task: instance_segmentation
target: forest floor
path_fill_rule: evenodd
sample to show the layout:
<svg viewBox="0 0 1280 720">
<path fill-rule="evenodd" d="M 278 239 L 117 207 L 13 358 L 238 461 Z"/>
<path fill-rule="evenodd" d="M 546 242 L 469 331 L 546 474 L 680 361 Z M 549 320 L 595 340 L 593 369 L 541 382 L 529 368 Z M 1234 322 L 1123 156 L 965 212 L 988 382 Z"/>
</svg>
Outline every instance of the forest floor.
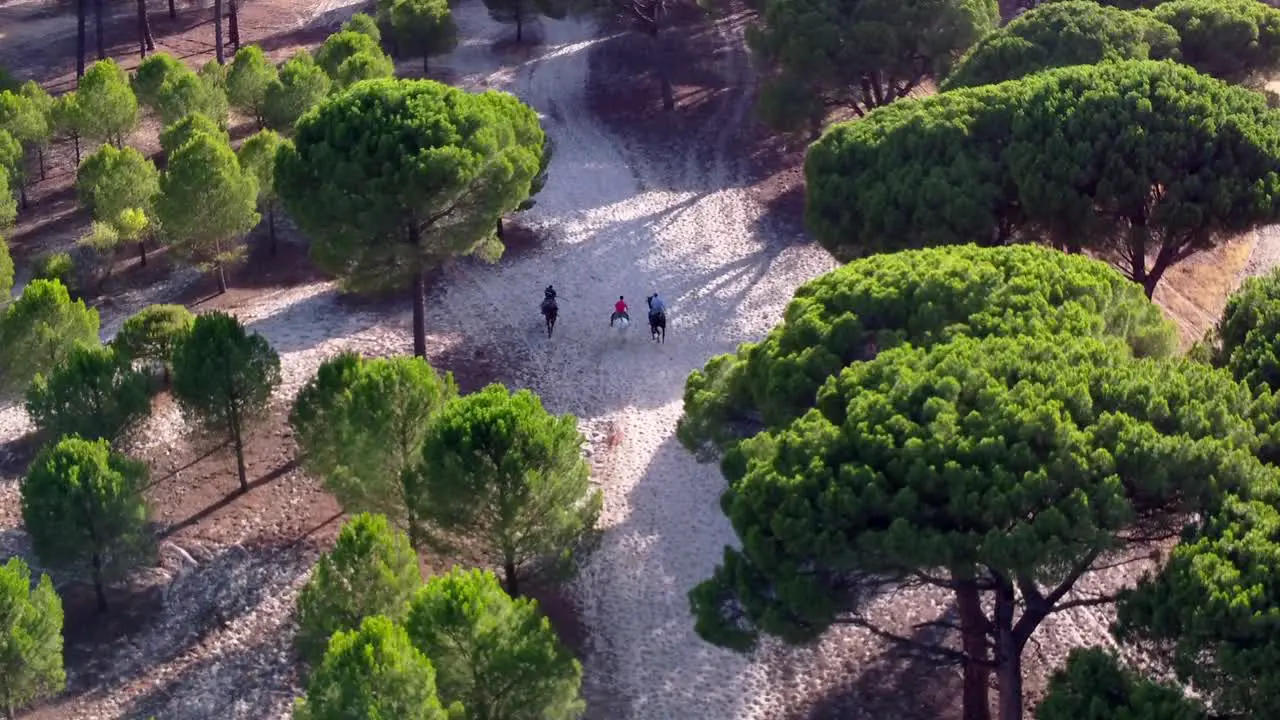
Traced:
<svg viewBox="0 0 1280 720">
<path fill-rule="evenodd" d="M 604 539 L 569 589 L 532 588 L 558 629 L 583 658 L 592 718 L 956 718 L 956 672 L 899 659 L 861 630 L 832 631 L 817 647 L 797 650 L 769 644 L 748 657 L 701 643 L 692 630 L 685 593 L 710 573 L 734 536 L 716 501 L 724 483 L 715 465 L 699 465 L 673 438 L 686 375 L 711 357 L 768 332 L 798 285 L 835 265 L 802 230 L 801 142 L 775 138 L 758 125 L 752 112 L 754 77 L 743 40 L 746 12 L 731 11 L 709 24 L 684 16 L 666 33 L 678 109 L 665 114 L 659 104 L 650 41 L 614 22 L 543 21 L 526 30 L 526 43 L 513 43 L 513 28 L 492 22 L 479 0 L 461 0 L 454 6 L 462 40 L 456 52 L 432 62 L 432 77 L 465 87 L 509 89 L 542 113 L 557 149 L 548 184 L 532 210 L 511 219 L 506 256 L 494 267 L 463 260 L 441 271 L 430 291 L 428 348 L 433 366 L 452 371 L 467 392 L 494 381 L 535 390 L 552 411 L 577 414 L 589 441 L 594 480 L 605 490 Z M 227 448 L 192 436 L 165 395 L 131 449 L 152 466 L 149 497 L 162 550 L 159 564 L 111 592 L 113 610 L 100 617 L 85 586 L 57 577 L 66 605 L 68 692 L 24 718 L 272 719 L 285 717 L 300 688 L 292 647 L 294 598 L 319 553 L 331 544 L 342 517 L 334 500 L 293 464 L 294 444 L 284 416 L 294 395 L 323 360 L 345 349 L 379 357 L 410 352 L 410 306 L 404 293 L 369 300 L 346 297 L 308 263 L 304 240 L 285 223 L 279 255 L 270 255 L 258 231 L 245 264 L 230 271 L 231 291 L 215 296 L 212 280 L 175 266 L 158 250 L 145 268 L 122 256 L 108 294 L 95 298 L 107 340 L 130 313 L 157 301 L 234 312 L 280 352 L 284 377 L 271 418 L 254 431 L 247 456 L 253 489 L 240 497 Z M 1263 243 L 1251 234 L 1175 269 L 1157 296 L 1192 342 L 1211 326 L 1243 271 L 1263 271 L 1280 260 L 1280 239 L 1263 232 Z M 0 63 L 59 92 L 74 84 L 75 20 L 69 6 L 0 0 Z M 56 145 L 10 240 L 22 282 L 34 256 L 70 246 L 89 224 L 75 205 L 73 151 Z M 260 44 L 276 59 L 318 43 L 358 7 L 349 0 L 247 0 L 240 7 L 241 42 Z M 0 558 L 32 555 L 19 517 L 18 482 L 35 449 L 24 413 L 0 404 Z M 1106 642 L 1107 612 L 1082 609 L 1046 623 L 1027 652 L 1028 702 L 1072 646 Z M 210 3 L 179 3 L 176 20 L 153 0 L 152 27 L 158 47 L 198 65 L 214 56 Z M 672 316 L 666 345 L 651 345 L 641 328 L 611 333 L 605 321 L 617 294 L 636 302 L 655 289 L 666 296 Z M 945 597 L 915 590 L 884 598 L 872 613 L 900 631 L 949 611 Z M 115 0 L 105 23 L 108 53 L 129 68 L 138 62 L 134 4 Z M 555 339 L 543 337 L 536 304 L 548 282 L 559 289 L 562 311 Z M 155 122 L 146 122 L 130 142 L 151 153 L 157 150 Z M 1129 577 L 1118 571 L 1090 582 L 1112 587 Z M 449 558 L 423 557 L 426 571 L 444 568 Z M 419 77 L 421 62 L 407 61 L 401 74 Z"/>
</svg>

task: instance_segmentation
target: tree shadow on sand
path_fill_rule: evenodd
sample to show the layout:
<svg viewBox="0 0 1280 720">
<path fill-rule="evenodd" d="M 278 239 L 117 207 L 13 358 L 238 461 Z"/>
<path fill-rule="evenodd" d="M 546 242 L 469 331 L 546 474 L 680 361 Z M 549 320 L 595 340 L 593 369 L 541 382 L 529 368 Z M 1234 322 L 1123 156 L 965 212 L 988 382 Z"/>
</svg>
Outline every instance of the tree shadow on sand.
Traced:
<svg viewBox="0 0 1280 720">
<path fill-rule="evenodd" d="M 161 542 L 162 568 L 138 573 L 131 584 L 107 591 L 113 608 L 105 615 L 95 612 L 90 589 L 82 602 L 80 589 L 64 594 L 66 608 L 66 662 L 69 683 L 66 695 L 94 697 L 131 685 L 150 673 L 217 637 L 264 603 L 287 591 L 311 566 L 319 551 L 307 545 L 272 544 L 255 547 L 233 546 L 210 551 L 189 540 L 181 543 Z"/>
<path fill-rule="evenodd" d="M 841 670 L 846 680 L 822 689 L 813 696 L 806 698 L 786 716 L 786 720 L 877 720 L 890 717 L 899 720 L 951 720 L 960 718 L 961 677 L 959 669 L 891 647 L 887 647 L 869 664 L 859 666 L 849 662 Z M 912 640 L 935 645 L 944 639 L 938 629 L 922 628 L 909 635 Z M 784 666 L 774 672 L 784 683 L 791 668 Z M 951 604 L 942 619 L 955 622 L 955 606 Z M 798 684 L 805 685 L 802 678 Z"/>
</svg>

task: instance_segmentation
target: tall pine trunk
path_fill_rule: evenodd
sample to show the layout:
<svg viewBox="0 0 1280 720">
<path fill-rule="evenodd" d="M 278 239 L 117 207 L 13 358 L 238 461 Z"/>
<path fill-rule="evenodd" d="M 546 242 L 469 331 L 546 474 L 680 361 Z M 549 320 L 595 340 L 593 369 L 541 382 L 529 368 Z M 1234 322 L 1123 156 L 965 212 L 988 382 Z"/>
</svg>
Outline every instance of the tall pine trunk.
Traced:
<svg viewBox="0 0 1280 720">
<path fill-rule="evenodd" d="M 504 583 L 507 594 L 513 598 L 519 598 L 519 593 L 518 578 L 515 564 L 512 559 L 508 558 L 504 562 Z"/>
<path fill-rule="evenodd" d="M 146 6 L 146 0 L 137 0 L 140 57 L 145 58 L 147 51 L 154 51 L 154 39 L 150 27 Z"/>
<path fill-rule="evenodd" d="M 277 255 L 278 247 L 274 213 L 274 202 L 267 205 L 267 219 L 269 235 L 270 251 L 271 256 Z"/>
<path fill-rule="evenodd" d="M 97 50 L 98 60 L 105 60 L 107 56 L 106 51 L 104 24 L 104 15 L 103 0 L 94 0 L 95 19 L 97 40 Z"/>
<path fill-rule="evenodd" d="M 216 60 L 219 65 L 225 64 L 223 29 L 223 0 L 215 0 L 214 4 Z"/>
<path fill-rule="evenodd" d="M 176 20 L 176 11 L 175 0 L 168 0 L 168 7 L 169 15 L 171 20 Z"/>
<path fill-rule="evenodd" d="M 219 294 L 225 294 L 228 289 L 223 263 L 219 262 L 215 265 L 215 270 Z"/>
<path fill-rule="evenodd" d="M 426 359 L 425 338 L 425 328 L 426 322 L 425 311 L 426 268 L 420 254 L 421 233 L 416 224 L 410 222 L 407 227 L 408 240 L 418 253 L 417 264 L 413 280 L 413 315 L 414 355 Z"/>
<path fill-rule="evenodd" d="M 86 30 L 88 10 L 88 0 L 78 0 L 77 9 L 77 78 L 82 77 L 85 72 L 87 47 L 87 34 Z"/>
<path fill-rule="evenodd" d="M 146 267 L 147 263 L 147 256 L 145 240 L 139 240 L 137 244 L 140 260 L 140 266 Z"/>
<path fill-rule="evenodd" d="M 244 453 L 243 435 L 239 420 L 238 414 L 233 411 L 232 418 L 234 441 L 234 448 L 236 456 L 238 477 L 240 486 L 239 493 L 244 494 L 248 492 L 249 488 L 247 477 L 247 471 Z"/>
<path fill-rule="evenodd" d="M 517 7 L 515 14 L 515 19 L 517 30 L 516 39 L 518 43 L 522 42 L 523 32 L 523 12 Z"/>
<path fill-rule="evenodd" d="M 229 38 L 234 52 L 237 52 L 240 48 L 240 37 L 238 19 L 238 9 L 237 0 L 229 0 L 229 15 L 228 19 L 229 33 Z"/>
<path fill-rule="evenodd" d="M 429 73 L 429 59 L 428 55 L 424 51 L 423 60 L 423 68 L 424 76 Z"/>
<path fill-rule="evenodd" d="M 419 267 L 416 271 L 413 282 L 413 315 L 414 355 L 426 359 L 425 340 L 425 303 L 426 271 L 425 267 Z"/>
<path fill-rule="evenodd" d="M 108 610 L 108 605 L 104 585 L 101 555 L 95 551 L 92 556 L 93 579 L 97 601 L 97 606 L 99 611 L 104 612 Z"/>
<path fill-rule="evenodd" d="M 976 582 L 972 580 L 962 580 L 957 583 L 956 592 L 957 609 L 962 630 L 962 645 L 966 660 L 963 670 L 962 703 L 964 720 L 989 720 L 990 716 L 988 682 L 990 671 L 985 664 L 990 658 L 987 641 L 990 636 L 988 623 L 982 607 L 980 595 Z"/>
</svg>

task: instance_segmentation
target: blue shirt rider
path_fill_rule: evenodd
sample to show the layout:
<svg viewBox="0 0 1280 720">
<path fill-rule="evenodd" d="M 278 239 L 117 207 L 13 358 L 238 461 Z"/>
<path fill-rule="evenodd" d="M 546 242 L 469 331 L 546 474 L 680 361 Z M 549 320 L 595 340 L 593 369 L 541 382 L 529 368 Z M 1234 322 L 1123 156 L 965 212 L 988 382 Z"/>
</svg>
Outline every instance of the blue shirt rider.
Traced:
<svg viewBox="0 0 1280 720">
<path fill-rule="evenodd" d="M 649 311 L 651 315 L 665 314 L 665 304 L 656 292 L 648 298 Z"/>
</svg>

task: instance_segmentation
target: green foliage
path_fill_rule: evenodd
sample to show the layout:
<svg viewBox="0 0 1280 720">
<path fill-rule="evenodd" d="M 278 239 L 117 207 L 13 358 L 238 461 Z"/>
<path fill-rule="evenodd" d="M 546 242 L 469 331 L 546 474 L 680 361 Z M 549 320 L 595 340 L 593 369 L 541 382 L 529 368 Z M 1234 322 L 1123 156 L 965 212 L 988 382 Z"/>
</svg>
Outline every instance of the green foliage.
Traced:
<svg viewBox="0 0 1280 720">
<path fill-rule="evenodd" d="M 275 160 L 281 148 L 290 142 L 275 132 L 265 128 L 245 139 L 240 148 L 237 155 L 241 168 L 254 176 L 257 182 L 258 200 L 260 209 L 268 211 L 272 210 L 277 198 L 275 190 L 274 176 Z"/>
<path fill-rule="evenodd" d="M 293 720 L 348 720 L 352 718 L 366 718 L 370 720 L 442 720 L 463 717 L 460 707 L 445 711 L 436 695 L 435 672 L 430 661 L 411 645 L 404 629 L 385 617 L 375 616 L 364 620 L 358 630 L 337 633 L 329 644 L 322 663 L 311 675 L 306 697 L 298 700 Z"/>
<path fill-rule="evenodd" d="M 7 171 L 8 175 L 14 179 L 15 183 L 20 183 L 24 180 L 25 170 L 22 145 L 14 136 L 4 130 L 0 129 L 0 167 Z"/>
<path fill-rule="evenodd" d="M 6 67 L 0 65 L 0 91 L 17 89 L 20 85 L 20 83 L 16 76 Z"/>
<path fill-rule="evenodd" d="M 820 121 L 822 108 L 833 106 L 850 107 L 860 114 L 908 95 L 929 75 L 942 75 L 965 50 L 997 26 L 999 18 L 996 0 L 905 0 L 889 3 L 872 0 L 764 0 L 758 24 L 751 28 L 747 39 L 760 62 L 774 71 L 762 102 L 765 117 L 777 126 L 790 129 L 807 120 L 812 125 Z M 798 102 L 788 107 L 768 97 L 781 89 Z"/>
<path fill-rule="evenodd" d="M 17 203 L 11 188 L 8 169 L 0 165 L 0 230 L 11 227 L 16 220 L 17 208 Z"/>
<path fill-rule="evenodd" d="M 227 124 L 229 105 L 225 91 L 218 85 L 218 78 L 207 75 L 199 75 L 184 68 L 182 72 L 171 74 L 160 87 L 157 95 L 156 106 L 157 112 L 163 124 L 169 126 L 190 115 L 197 114 L 203 115 L 222 126 Z"/>
<path fill-rule="evenodd" d="M 143 360 L 160 364 L 168 368 L 171 364 L 174 348 L 179 338 L 188 332 L 195 319 L 194 315 L 182 305 L 159 304 L 149 306 L 127 319 L 111 343 L 118 354 L 130 360 Z"/>
<path fill-rule="evenodd" d="M 154 213 L 154 204 L 159 191 L 159 174 L 154 164 L 134 148 L 126 147 L 121 150 L 106 144 L 82 162 L 78 171 L 76 189 L 81 204 L 91 210 L 95 219 L 110 226 L 121 239 L 134 239 L 141 231 L 130 211 L 140 211 L 144 216 L 142 223 L 144 229 L 149 222 L 147 218 Z"/>
<path fill-rule="evenodd" d="M 267 89 L 277 77 L 277 70 L 267 59 L 261 48 L 255 45 L 247 45 L 237 51 L 226 78 L 227 95 L 231 106 L 247 115 L 251 116 L 261 125 L 264 121 Z"/>
<path fill-rule="evenodd" d="M 7 241 L 0 235 L 0 311 L 1 313 L 11 300 L 14 277 L 14 265 L 8 247 Z"/>
<path fill-rule="evenodd" d="M 160 135 L 160 142 L 162 150 L 168 155 L 172 155 L 176 150 L 186 144 L 196 133 L 203 133 L 220 142 L 230 145 L 230 137 L 228 132 L 216 122 L 204 115 L 197 113 L 193 113 L 164 128 Z"/>
<path fill-rule="evenodd" d="M 1113 257 L 1127 275 L 1151 294 L 1169 266 L 1232 235 L 1273 219 L 1279 210 L 1280 115 L 1268 109 L 1261 95 L 1213 79 L 1171 62 L 1128 61 L 1056 69 L 1007 83 L 947 92 L 930 98 L 896 103 L 854 123 L 834 127 L 812 146 L 806 160 L 808 227 L 825 246 L 841 257 L 885 249 L 974 242 L 1003 243 L 1018 240 L 1046 240 L 1061 248 L 1090 250 Z"/>
<path fill-rule="evenodd" d="M 234 152 L 224 140 L 202 133 L 196 133 L 169 157 L 167 171 L 160 181 L 160 193 L 156 201 L 156 210 L 166 241 L 177 254 L 202 268 L 217 268 L 239 258 L 243 252 L 242 239 L 261 219 L 256 209 L 258 190 L 256 178 L 241 167 Z"/>
<path fill-rule="evenodd" d="M 339 67 L 333 85 L 335 89 L 344 89 L 356 83 L 364 80 L 390 78 L 394 76 L 395 70 L 394 64 L 390 57 L 380 53 L 376 55 L 363 52 L 348 57 Z"/>
<path fill-rule="evenodd" d="M 495 259 L 502 249 L 493 234 L 499 217 L 515 209 L 528 197 L 531 183 L 538 170 L 544 138 L 536 113 L 512 95 L 490 91 L 476 95 L 432 81 L 380 80 L 360 84 L 326 101 L 297 124 L 295 146 L 278 154 L 275 182 L 285 208 L 312 240 L 311 252 L 316 262 L 355 289 L 403 287 L 445 257 L 477 253 Z M 415 354 L 425 355 L 425 329 L 422 316 L 415 319 Z"/>
<path fill-rule="evenodd" d="M 1280 389 L 1280 347 L 1277 343 L 1277 335 L 1280 331 L 1280 271 L 1275 271 L 1263 277 L 1252 277 L 1245 280 L 1238 291 L 1229 298 L 1221 319 L 1216 328 L 1216 334 L 1221 344 L 1214 359 L 1220 364 L 1226 366 L 1237 379 L 1257 388 Z"/>
<path fill-rule="evenodd" d="M 148 476 L 146 465 L 113 451 L 106 440 L 91 441 L 70 436 L 44 448 L 33 462 L 21 487 L 23 519 L 39 562 L 52 569 L 73 570 L 89 565 L 97 591 L 100 609 L 106 609 L 104 584 L 154 556 L 153 540 L 147 530 L 147 507 L 141 493 Z"/>
<path fill-rule="evenodd" d="M 1280 10 L 1257 0 L 1174 0 L 1161 3 L 1152 10 L 1153 15 L 1176 30 L 1180 38 L 1181 61 L 1204 73 L 1229 82 L 1243 82 L 1269 75 L 1280 69 Z"/>
<path fill-rule="evenodd" d="M 300 51 L 281 65 L 277 79 L 268 85 L 264 102 L 265 119 L 269 127 L 282 132 L 290 132 L 299 118 L 309 110 L 319 104 L 329 93 L 331 86 L 329 77 L 308 52 Z"/>
<path fill-rule="evenodd" d="M 1280 639 L 1275 630 L 1277 611 L 1280 606 L 1280 578 L 1274 570 L 1280 562 L 1280 487 L 1274 481 L 1245 496 L 1229 498 L 1226 507 L 1187 531 L 1158 576 L 1144 579 L 1137 588 L 1120 594 L 1116 633 L 1121 640 L 1138 642 L 1174 669 L 1178 678 L 1194 687 L 1224 717 L 1274 718 L 1280 710 L 1280 669 L 1274 661 L 1280 653 Z"/>
<path fill-rule="evenodd" d="M 443 405 L 458 393 L 451 374 L 440 375 L 422 358 L 403 357 L 365 360 L 345 353 L 323 363 L 317 374 L 299 393 L 290 417 L 300 451 L 302 468 L 322 479 L 347 512 L 379 512 L 408 532 L 416 547 L 422 546 L 416 509 L 423 503 L 415 496 L 420 493 L 409 470 L 419 462 L 423 442 L 430 424 Z"/>
<path fill-rule="evenodd" d="M 374 18 L 365 13 L 356 13 L 347 21 L 342 25 L 341 30 L 345 32 L 354 32 L 363 34 L 368 36 L 376 43 L 381 43 L 381 33 Z"/>
<path fill-rule="evenodd" d="M 51 131 L 48 112 L 50 105 L 44 104 L 48 97 L 40 90 L 30 96 L 21 92 L 5 91 L 0 93 L 0 129 L 7 132 L 26 148 L 33 148 L 47 144 Z"/>
<path fill-rule="evenodd" d="M 141 61 L 135 71 L 131 79 L 132 88 L 139 102 L 143 105 L 154 110 L 158 109 L 161 96 L 161 89 L 166 82 L 179 75 L 186 74 L 193 74 L 182 62 L 165 52 L 156 52 Z"/>
<path fill-rule="evenodd" d="M 560 641 L 549 621 L 540 614 L 536 601 L 508 597 L 491 571 L 466 570 L 456 567 L 446 574 L 430 578 L 413 598 L 407 625 L 410 640 L 437 668 L 436 683 L 443 703 L 461 703 L 471 718 L 502 718 L 506 720 L 577 720 L 586 707 L 579 695 L 582 667 Z"/>
<path fill-rule="evenodd" d="M 1280 66 L 1280 10 L 1256 0 L 1177 0 L 1149 4 L 1153 10 L 1118 9 L 1122 4 L 1068 0 L 1040 5 L 982 40 L 970 51 L 941 86 L 943 90 L 1002 82 L 1054 67 L 1131 59 L 1177 59 L 1202 73 L 1239 84 L 1273 72 Z"/>
<path fill-rule="evenodd" d="M 1177 346 L 1176 329 L 1139 289 L 1103 263 L 1034 246 L 994 248 L 959 246 L 874 255 L 851 263 L 799 287 L 780 324 L 762 342 L 743 344 L 735 353 L 715 357 L 688 378 L 684 398 L 684 414 L 677 429 L 681 441 L 691 450 L 729 449 L 761 426 L 784 427 L 813 406 L 821 386 L 847 366 L 903 344 L 928 347 L 958 338 L 1052 334 L 1124 340 L 1136 356 L 1169 356 Z"/>
<path fill-rule="evenodd" d="M 541 16 L 559 19 L 566 17 L 572 7 L 572 3 L 567 0 L 484 0 L 485 5 L 493 19 L 498 22 L 516 24 L 517 41 L 523 40 L 523 28 L 526 23 Z"/>
<path fill-rule="evenodd" d="M 114 443 L 123 438 L 150 413 L 150 399 L 146 376 L 131 368 L 128 357 L 119 355 L 110 347 L 79 347 L 74 349 L 46 376 L 38 373 L 26 393 L 26 409 L 36 427 L 51 438 L 75 435 L 91 440 L 104 439 Z"/>
<path fill-rule="evenodd" d="M 572 551 L 594 527 L 602 504 L 602 493 L 589 484 L 589 466 L 582 456 L 583 438 L 572 415 L 554 416 L 547 412 L 535 394 L 525 389 L 510 395 L 504 386 L 496 384 L 450 402 L 431 425 L 422 446 L 422 464 L 410 471 L 418 475 L 414 483 L 424 489 L 411 498 L 419 503 L 415 511 L 428 530 L 426 537 L 432 545 L 455 552 L 464 548 L 480 555 L 486 563 L 503 568 L 505 588 L 513 595 L 519 594 L 519 581 L 552 561 L 568 568 Z"/>
<path fill-rule="evenodd" d="M 1014 628 L 1013 613 L 984 613 L 994 632 L 1007 634 L 1021 648 L 1081 577 L 1107 562 L 1106 553 L 1126 550 L 1127 533 L 1140 518 L 1144 527 L 1177 527 L 1190 512 L 1212 513 L 1226 493 L 1276 481 L 1277 470 L 1254 457 L 1277 414 L 1273 398 L 1260 398 L 1222 372 L 1179 360 L 1133 359 L 1123 343 L 1058 335 L 959 339 L 925 349 L 904 345 L 847 367 L 823 386 L 812 409 L 800 418 L 742 442 L 740 461 L 724 465 L 729 486 L 720 502 L 744 547 L 728 550 L 714 577 L 690 593 L 700 635 L 712 642 L 734 648 L 750 648 L 761 630 L 793 643 L 811 641 L 834 622 L 868 622 L 862 603 L 899 584 L 923 580 L 959 591 L 964 581 L 980 607 L 1018 592 L 1030 598 Z M 1019 657 L 1002 656 L 999 663 L 1018 671 Z"/>
<path fill-rule="evenodd" d="M 1073 649 L 1065 667 L 1056 671 L 1050 681 L 1047 696 L 1036 708 L 1036 720 L 1208 720 L 1205 712 L 1184 696 L 1180 690 L 1147 680 L 1120 665 L 1114 655 L 1100 649 Z"/>
<path fill-rule="evenodd" d="M 299 629 L 296 642 L 301 656 L 314 667 L 320 665 L 331 637 L 336 632 L 357 629 L 364 618 L 379 614 L 400 623 L 407 617 L 410 599 L 422 583 L 417 556 L 405 535 L 392 529 L 383 515 L 357 514 L 343 526 L 334 549 L 322 556 L 312 577 L 299 593 L 297 609 Z"/>
<path fill-rule="evenodd" d="M 73 259 L 69 253 L 64 251 L 57 251 L 43 254 L 37 257 L 32 269 L 33 279 L 38 280 L 56 281 L 69 288 L 74 287 L 75 268 Z"/>
<path fill-rule="evenodd" d="M 339 68 L 349 58 L 362 53 L 378 56 L 384 53 L 376 40 L 364 33 L 352 31 L 341 31 L 328 36 L 325 40 L 315 51 L 314 58 L 317 65 L 335 82 L 338 78 Z"/>
<path fill-rule="evenodd" d="M 32 588 L 30 568 L 20 558 L 12 557 L 0 569 L 0 701 L 7 717 L 14 717 L 17 709 L 35 700 L 56 694 L 66 686 L 66 677 L 63 667 L 63 611 L 61 602 L 48 575 L 42 574 L 38 584 Z"/>
<path fill-rule="evenodd" d="M 450 52 L 457 46 L 458 32 L 447 0 L 395 0 L 391 6 L 389 16 L 390 23 L 397 39 L 403 49 L 423 58 L 425 71 L 428 58 Z"/>
<path fill-rule="evenodd" d="M 21 296 L 9 305 L 0 324 L 0 390 L 9 391 L 24 390 L 38 372 L 46 372 L 56 366 L 77 347 L 95 347 L 99 345 L 99 318 L 96 310 L 86 307 L 82 300 L 72 301 L 66 287 L 56 280 L 34 280 L 26 285 Z"/>
<path fill-rule="evenodd" d="M 173 393 L 185 415 L 198 422 L 208 431 L 226 437 L 234 446 L 242 492 L 249 490 L 243 455 L 244 440 L 249 424 L 262 417 L 267 409 L 271 394 L 281 381 L 279 356 L 258 333 L 249 334 L 235 317 L 221 312 L 212 312 L 196 317 L 189 331 L 178 337 L 173 350 Z"/>
<path fill-rule="evenodd" d="M 122 146 L 125 139 L 138 124 L 138 102 L 130 86 L 127 74 L 111 59 L 96 61 L 79 80 L 76 92 L 76 104 L 80 133 L 85 138 L 104 142 L 109 141 L 118 146 Z"/>
<path fill-rule="evenodd" d="M 1052 68 L 1120 60 L 1178 58 L 1179 35 L 1174 29 L 1148 12 L 1131 12 L 1098 4 L 1092 0 L 1068 0 L 1043 4 L 1027 12 L 982 39 L 966 53 L 940 87 L 943 91 L 1003 82 Z"/>
</svg>

